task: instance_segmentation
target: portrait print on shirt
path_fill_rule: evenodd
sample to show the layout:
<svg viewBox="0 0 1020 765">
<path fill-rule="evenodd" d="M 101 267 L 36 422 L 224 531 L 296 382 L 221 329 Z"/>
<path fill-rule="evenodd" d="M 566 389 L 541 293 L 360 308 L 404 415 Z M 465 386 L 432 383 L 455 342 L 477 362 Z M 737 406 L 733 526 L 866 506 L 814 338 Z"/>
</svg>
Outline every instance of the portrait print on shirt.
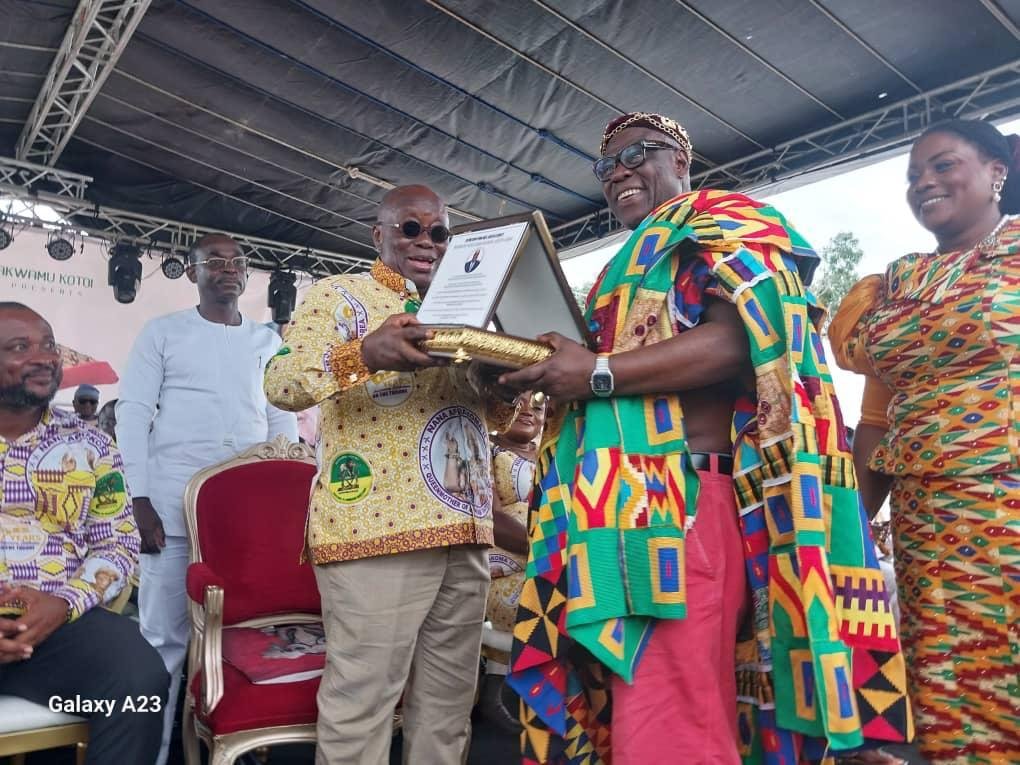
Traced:
<svg viewBox="0 0 1020 765">
<path fill-rule="evenodd" d="M 99 558 L 90 558 L 86 562 L 78 577 L 92 585 L 100 594 L 102 602 L 111 602 L 123 588 L 124 583 L 116 565 L 109 561 Z"/>
<path fill-rule="evenodd" d="M 477 517 L 485 517 L 491 513 L 492 489 L 489 467 L 488 439 L 483 423 L 473 411 L 461 406 L 451 406 L 440 410 L 431 417 L 423 430 L 419 445 L 420 469 L 427 488 L 438 499 L 453 509 Z"/>
<path fill-rule="evenodd" d="M 96 487 L 97 477 L 94 471 L 102 452 L 106 451 L 104 436 L 97 431 L 83 429 L 69 436 L 61 433 L 40 442 L 29 457 L 26 464 L 30 490 L 34 493 L 36 518 L 46 532 L 58 532 L 74 527 L 88 507 Z"/>
</svg>

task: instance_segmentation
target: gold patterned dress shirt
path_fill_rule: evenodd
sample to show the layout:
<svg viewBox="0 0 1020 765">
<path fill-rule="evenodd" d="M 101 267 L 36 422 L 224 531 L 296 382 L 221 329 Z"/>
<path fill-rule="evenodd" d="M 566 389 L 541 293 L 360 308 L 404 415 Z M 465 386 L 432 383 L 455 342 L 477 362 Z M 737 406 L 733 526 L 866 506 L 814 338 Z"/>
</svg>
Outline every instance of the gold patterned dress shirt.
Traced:
<svg viewBox="0 0 1020 765">
<path fill-rule="evenodd" d="M 369 373 L 361 359 L 361 339 L 392 315 L 417 308 L 418 296 L 412 284 L 377 260 L 369 274 L 330 277 L 317 282 L 308 292 L 285 333 L 285 343 L 266 369 L 265 394 L 275 406 L 295 412 L 320 403 L 319 471 L 312 490 L 307 528 L 307 548 L 313 563 L 320 564 L 457 544 L 492 544 L 492 485 L 485 406 L 459 366 L 414 371 Z"/>
</svg>

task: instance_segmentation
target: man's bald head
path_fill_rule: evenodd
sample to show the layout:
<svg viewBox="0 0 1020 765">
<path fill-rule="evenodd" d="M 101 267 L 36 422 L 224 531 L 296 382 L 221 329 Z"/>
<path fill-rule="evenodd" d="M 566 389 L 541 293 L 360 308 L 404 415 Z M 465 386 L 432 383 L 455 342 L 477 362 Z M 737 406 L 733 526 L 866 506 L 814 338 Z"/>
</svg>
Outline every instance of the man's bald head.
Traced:
<svg viewBox="0 0 1020 765">
<path fill-rule="evenodd" d="M 431 281 L 434 266 L 446 251 L 449 221 L 446 206 L 436 193 L 425 185 L 409 185 L 394 188 L 386 193 L 378 208 L 376 224 L 373 228 L 373 242 L 384 264 L 415 284 L 420 293 L 424 293 Z"/>
<path fill-rule="evenodd" d="M 390 214 L 411 202 L 423 200 L 430 200 L 435 203 L 444 214 L 446 213 L 446 204 L 438 195 L 427 186 L 418 184 L 399 186 L 388 191 L 380 202 L 377 214 L 377 219 L 386 220 L 383 215 Z"/>
<path fill-rule="evenodd" d="M 22 303 L 14 301 L 0 301 L 0 312 L 5 312 L 9 311 L 18 312 L 27 312 L 42 319 L 40 314 L 26 305 Z"/>
</svg>

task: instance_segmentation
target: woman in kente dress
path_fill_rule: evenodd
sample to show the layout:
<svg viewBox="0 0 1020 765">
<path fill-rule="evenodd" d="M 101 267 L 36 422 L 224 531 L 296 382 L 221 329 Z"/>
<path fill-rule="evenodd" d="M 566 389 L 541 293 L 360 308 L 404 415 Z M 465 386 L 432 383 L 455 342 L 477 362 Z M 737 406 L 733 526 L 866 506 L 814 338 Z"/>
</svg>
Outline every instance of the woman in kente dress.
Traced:
<svg viewBox="0 0 1020 765">
<path fill-rule="evenodd" d="M 509 430 L 493 437 L 492 448 L 494 490 L 499 501 L 493 505 L 496 546 L 489 551 L 489 563 L 492 580 L 486 607 L 486 619 L 493 626 L 482 652 L 486 659 L 486 672 L 481 689 L 479 704 L 485 717 L 507 732 L 519 732 L 516 705 L 508 710 L 504 698 L 504 680 L 508 670 L 509 652 L 518 604 L 527 563 L 527 544 L 528 502 L 534 477 L 537 452 L 537 439 L 542 430 L 545 417 L 545 397 L 525 392 L 518 399 L 519 407 L 517 416 Z M 504 643 L 508 650 L 499 650 L 488 643 Z"/>
<path fill-rule="evenodd" d="M 937 239 L 934 252 L 909 254 L 892 263 L 884 275 L 867 276 L 847 295 L 829 330 L 839 365 L 867 376 L 861 422 L 855 434 L 854 452 L 862 499 L 871 515 L 890 497 L 903 633 L 919 746 L 932 763 L 1020 763 L 1020 219 L 1009 216 L 1020 211 L 1020 153 L 1015 135 L 1008 139 L 987 122 L 955 120 L 929 128 L 914 144 L 909 161 L 907 201 L 916 219 Z"/>
</svg>

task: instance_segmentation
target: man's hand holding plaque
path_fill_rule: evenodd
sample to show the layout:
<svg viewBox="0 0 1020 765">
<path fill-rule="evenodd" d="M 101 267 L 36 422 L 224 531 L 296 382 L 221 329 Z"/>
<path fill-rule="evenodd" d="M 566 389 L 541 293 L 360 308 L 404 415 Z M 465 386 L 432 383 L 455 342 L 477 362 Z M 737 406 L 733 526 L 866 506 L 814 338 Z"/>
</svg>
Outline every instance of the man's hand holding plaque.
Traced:
<svg viewBox="0 0 1020 765">
<path fill-rule="evenodd" d="M 445 364 L 445 360 L 436 358 L 420 350 L 421 344 L 426 343 L 431 336 L 431 332 L 419 322 L 413 314 L 406 313 L 389 316 L 377 329 L 370 333 L 363 339 L 361 354 L 365 364 L 372 374 L 381 370 L 394 371 L 409 371 Z"/>
</svg>

